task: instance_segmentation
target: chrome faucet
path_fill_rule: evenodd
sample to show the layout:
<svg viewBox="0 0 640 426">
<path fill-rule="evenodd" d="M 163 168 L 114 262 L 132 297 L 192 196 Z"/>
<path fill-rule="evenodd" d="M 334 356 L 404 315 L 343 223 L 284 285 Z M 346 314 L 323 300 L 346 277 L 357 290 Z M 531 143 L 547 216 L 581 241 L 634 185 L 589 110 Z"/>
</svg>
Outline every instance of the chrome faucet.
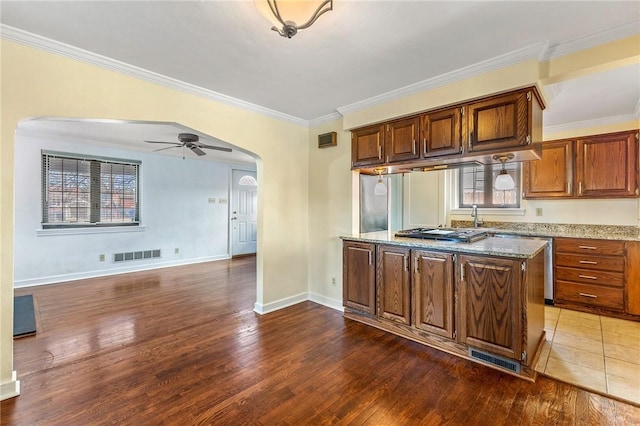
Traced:
<svg viewBox="0 0 640 426">
<path fill-rule="evenodd" d="M 472 207 L 472 211 L 471 215 L 473 219 L 473 226 L 477 228 L 480 225 L 483 223 L 478 220 L 478 206 L 475 204 L 473 204 Z"/>
</svg>

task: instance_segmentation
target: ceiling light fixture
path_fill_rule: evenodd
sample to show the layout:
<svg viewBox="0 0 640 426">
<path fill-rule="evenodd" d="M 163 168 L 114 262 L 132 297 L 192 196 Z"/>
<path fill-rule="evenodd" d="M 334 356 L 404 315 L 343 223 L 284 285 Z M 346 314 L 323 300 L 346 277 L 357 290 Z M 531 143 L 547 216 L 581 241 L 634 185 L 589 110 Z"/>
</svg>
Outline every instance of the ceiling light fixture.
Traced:
<svg viewBox="0 0 640 426">
<path fill-rule="evenodd" d="M 505 168 L 505 162 L 514 158 L 513 154 L 509 153 L 509 154 L 498 155 L 494 155 L 493 159 L 502 162 L 502 168 L 499 173 L 496 177 L 494 184 L 494 188 L 497 190 L 503 190 L 501 191 L 511 190 L 515 188 L 515 181 Z"/>
<path fill-rule="evenodd" d="M 312 2 L 305 0 L 301 1 L 285 0 L 280 0 L 280 7 L 276 1 L 277 0 L 266 0 L 269 6 L 273 15 L 282 26 L 281 29 L 274 25 L 271 29 L 277 32 L 283 37 L 292 38 L 298 31 L 309 27 L 323 14 L 332 10 L 332 6 L 333 0 L 324 0 L 317 8 L 313 14 L 304 24 L 298 25 L 295 21 L 283 19 L 280 9 L 282 8 L 285 13 L 290 17 L 293 17 L 288 13 L 292 13 L 308 7 Z M 300 17 L 304 16 L 308 16 L 308 10 L 306 15 L 300 15 Z"/>
<path fill-rule="evenodd" d="M 387 187 L 385 183 L 383 182 L 382 177 L 382 173 L 386 171 L 384 167 L 378 167 L 373 169 L 373 171 L 377 173 L 379 177 L 377 182 L 374 188 L 374 194 L 377 195 L 384 196 L 382 195 L 387 195 Z"/>
</svg>

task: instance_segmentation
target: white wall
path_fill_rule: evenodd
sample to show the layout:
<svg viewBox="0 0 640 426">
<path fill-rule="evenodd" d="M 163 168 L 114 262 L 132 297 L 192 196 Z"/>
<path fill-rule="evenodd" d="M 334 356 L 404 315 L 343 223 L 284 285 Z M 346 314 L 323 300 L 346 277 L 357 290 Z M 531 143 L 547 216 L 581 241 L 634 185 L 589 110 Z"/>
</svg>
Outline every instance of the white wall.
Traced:
<svg viewBox="0 0 640 426">
<path fill-rule="evenodd" d="M 164 155 L 126 150 L 118 148 L 64 141 L 50 137 L 31 135 L 18 129 L 15 141 L 15 245 L 14 270 L 16 287 L 69 280 L 149 268 L 220 259 L 229 258 L 228 231 L 228 204 L 220 204 L 220 199 L 229 200 L 229 178 L 232 165 L 188 157 L 184 159 Z M 60 235 L 59 229 L 40 232 L 41 212 L 41 149 L 90 155 L 129 159 L 142 161 L 140 182 L 141 214 L 141 226 L 121 228 L 122 232 L 85 233 L 86 229 L 79 229 L 75 235 Z M 113 263 L 113 253 L 161 248 L 162 258 Z M 241 165 L 245 169 L 255 169 L 255 165 Z M 99 261 L 100 254 L 105 254 L 105 261 Z M 215 198 L 215 203 L 209 203 L 208 198 Z"/>
</svg>

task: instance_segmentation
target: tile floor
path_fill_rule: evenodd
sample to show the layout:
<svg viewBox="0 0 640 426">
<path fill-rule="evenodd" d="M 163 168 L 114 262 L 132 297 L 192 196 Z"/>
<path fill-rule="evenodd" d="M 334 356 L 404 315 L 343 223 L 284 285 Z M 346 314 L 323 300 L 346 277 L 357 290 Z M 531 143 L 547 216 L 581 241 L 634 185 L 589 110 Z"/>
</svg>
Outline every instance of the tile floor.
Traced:
<svg viewBox="0 0 640 426">
<path fill-rule="evenodd" d="M 536 370 L 540 373 L 588 389 L 613 396 L 640 405 L 640 323 L 553 307 L 545 305 L 546 339 Z"/>
</svg>

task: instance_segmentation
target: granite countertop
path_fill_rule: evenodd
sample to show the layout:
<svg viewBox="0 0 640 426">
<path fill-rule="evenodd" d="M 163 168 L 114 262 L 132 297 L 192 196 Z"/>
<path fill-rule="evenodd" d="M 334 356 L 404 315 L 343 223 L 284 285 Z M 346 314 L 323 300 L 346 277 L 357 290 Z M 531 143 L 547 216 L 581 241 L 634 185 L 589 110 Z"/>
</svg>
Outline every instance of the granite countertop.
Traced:
<svg viewBox="0 0 640 426">
<path fill-rule="evenodd" d="M 421 249 L 435 249 L 433 250 L 470 254 L 479 254 L 512 258 L 527 259 L 531 258 L 543 250 L 548 245 L 547 241 L 523 238 L 510 239 L 491 237 L 471 243 L 464 243 L 395 237 L 393 232 L 385 231 L 381 231 L 347 236 L 343 236 L 342 239 L 346 240 L 385 244 L 391 244 Z"/>
<path fill-rule="evenodd" d="M 597 239 L 631 241 L 640 241 L 640 228 L 635 226 L 595 225 L 567 224 L 543 223 L 492 222 L 482 222 L 482 227 L 487 229 L 491 232 L 502 234 L 508 234 L 537 237 L 555 237 Z M 474 222 L 468 221 L 452 221 L 452 227 L 472 227 Z"/>
</svg>

